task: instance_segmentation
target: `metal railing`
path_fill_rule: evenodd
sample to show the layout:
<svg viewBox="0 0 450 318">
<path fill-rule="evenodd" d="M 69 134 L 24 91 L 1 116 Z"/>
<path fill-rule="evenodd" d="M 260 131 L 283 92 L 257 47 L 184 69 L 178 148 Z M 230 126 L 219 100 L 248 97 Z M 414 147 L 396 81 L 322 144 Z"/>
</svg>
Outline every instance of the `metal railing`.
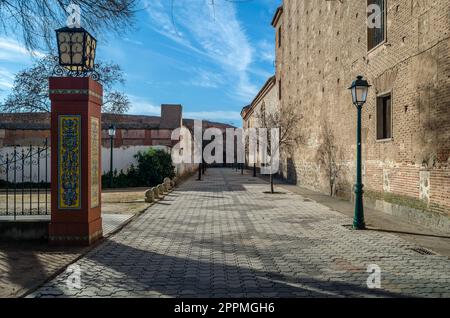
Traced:
<svg viewBox="0 0 450 318">
<path fill-rule="evenodd" d="M 50 153 L 47 138 L 42 146 L 31 146 L 26 147 L 16 146 L 0 148 L 0 216 L 14 216 L 15 220 L 18 216 L 31 215 L 45 215 L 50 213 L 50 172 L 49 159 Z"/>
</svg>

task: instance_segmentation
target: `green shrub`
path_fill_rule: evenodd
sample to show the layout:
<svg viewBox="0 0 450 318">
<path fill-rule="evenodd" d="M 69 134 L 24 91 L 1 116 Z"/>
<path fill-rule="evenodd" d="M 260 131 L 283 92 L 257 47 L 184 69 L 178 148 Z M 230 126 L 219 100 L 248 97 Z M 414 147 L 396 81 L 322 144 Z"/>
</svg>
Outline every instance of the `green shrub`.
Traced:
<svg viewBox="0 0 450 318">
<path fill-rule="evenodd" d="M 141 151 L 136 154 L 135 157 L 137 161 L 137 168 L 132 164 L 126 173 L 122 170 L 118 173 L 116 169 L 113 173 L 113 188 L 140 187 L 152 187 L 162 183 L 165 177 L 173 178 L 175 175 L 174 168 L 172 161 L 171 155 L 163 150 L 150 149 L 147 151 Z M 110 188 L 110 174 L 107 173 L 102 176 L 102 184 L 104 188 Z"/>
</svg>

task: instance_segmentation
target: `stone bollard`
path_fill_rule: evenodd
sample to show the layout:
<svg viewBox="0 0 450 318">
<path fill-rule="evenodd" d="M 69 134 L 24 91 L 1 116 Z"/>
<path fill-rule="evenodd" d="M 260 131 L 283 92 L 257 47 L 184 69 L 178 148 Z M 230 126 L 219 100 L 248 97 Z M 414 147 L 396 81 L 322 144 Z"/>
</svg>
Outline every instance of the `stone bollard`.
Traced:
<svg viewBox="0 0 450 318">
<path fill-rule="evenodd" d="M 159 189 L 158 191 L 157 187 L 153 187 L 150 191 L 152 191 L 154 196 L 155 201 L 156 199 L 160 199 Z"/>
<path fill-rule="evenodd" d="M 165 178 L 164 181 L 164 185 L 167 191 L 170 192 L 172 189 L 171 183 L 171 179 L 169 178 Z"/>
<path fill-rule="evenodd" d="M 157 186 L 159 192 L 161 196 L 165 196 L 164 195 L 166 191 L 164 185 L 161 184 Z"/>
<path fill-rule="evenodd" d="M 155 197 L 153 189 L 152 189 L 145 191 L 145 202 L 149 203 L 153 203 L 155 201 Z"/>
</svg>

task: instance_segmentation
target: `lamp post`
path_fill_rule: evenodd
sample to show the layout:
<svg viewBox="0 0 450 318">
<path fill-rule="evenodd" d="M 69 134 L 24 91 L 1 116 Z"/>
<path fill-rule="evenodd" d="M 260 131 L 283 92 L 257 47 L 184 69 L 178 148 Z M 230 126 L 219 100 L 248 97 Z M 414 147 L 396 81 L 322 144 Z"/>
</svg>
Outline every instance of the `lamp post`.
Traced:
<svg viewBox="0 0 450 318">
<path fill-rule="evenodd" d="M 103 86 L 98 80 L 98 74 L 95 70 L 95 62 L 96 40 L 84 28 L 64 28 L 56 30 L 56 40 L 58 47 L 58 55 L 55 59 L 56 64 L 48 82 L 48 91 L 51 102 L 51 145 L 51 182 L 51 218 L 48 230 L 49 243 L 53 245 L 76 245 L 87 246 L 102 238 L 101 175 L 101 141 L 102 131 L 101 127 L 102 119 L 101 108 L 103 104 Z"/>
<path fill-rule="evenodd" d="M 202 163 L 199 163 L 198 170 L 198 177 L 197 181 L 202 181 Z"/>
<path fill-rule="evenodd" d="M 368 89 L 371 85 L 368 84 L 367 80 L 364 80 L 362 76 L 357 76 L 357 79 L 353 81 L 352 85 L 348 88 L 351 90 L 353 103 L 357 109 L 357 152 L 356 175 L 356 183 L 354 187 L 355 197 L 355 208 L 353 226 L 354 230 L 364 230 L 365 228 L 364 214 L 363 201 L 363 188 L 361 167 L 362 163 L 361 152 L 361 119 L 362 107 L 366 102 L 368 93 Z"/>
<path fill-rule="evenodd" d="M 113 186 L 113 154 L 114 140 L 116 133 L 116 129 L 114 125 L 111 125 L 108 130 L 108 134 L 110 138 L 110 149 L 111 147 L 110 154 L 110 188 L 114 187 Z"/>
<path fill-rule="evenodd" d="M 253 152 L 253 177 L 256 177 L 257 176 L 256 169 L 256 147 L 255 145 Z"/>
</svg>

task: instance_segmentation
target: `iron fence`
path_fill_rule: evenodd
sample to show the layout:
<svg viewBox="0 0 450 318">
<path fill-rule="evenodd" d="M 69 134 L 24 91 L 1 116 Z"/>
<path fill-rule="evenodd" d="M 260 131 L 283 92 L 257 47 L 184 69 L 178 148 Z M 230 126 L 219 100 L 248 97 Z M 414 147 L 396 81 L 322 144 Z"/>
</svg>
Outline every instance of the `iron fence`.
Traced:
<svg viewBox="0 0 450 318">
<path fill-rule="evenodd" d="M 35 146 L 31 145 L 26 147 L 18 146 L 6 147 L 0 148 L 0 215 L 7 216 L 13 216 L 15 220 L 18 216 L 31 215 L 45 215 L 50 213 L 50 152 L 47 138 L 44 142 L 41 146 Z"/>
</svg>

